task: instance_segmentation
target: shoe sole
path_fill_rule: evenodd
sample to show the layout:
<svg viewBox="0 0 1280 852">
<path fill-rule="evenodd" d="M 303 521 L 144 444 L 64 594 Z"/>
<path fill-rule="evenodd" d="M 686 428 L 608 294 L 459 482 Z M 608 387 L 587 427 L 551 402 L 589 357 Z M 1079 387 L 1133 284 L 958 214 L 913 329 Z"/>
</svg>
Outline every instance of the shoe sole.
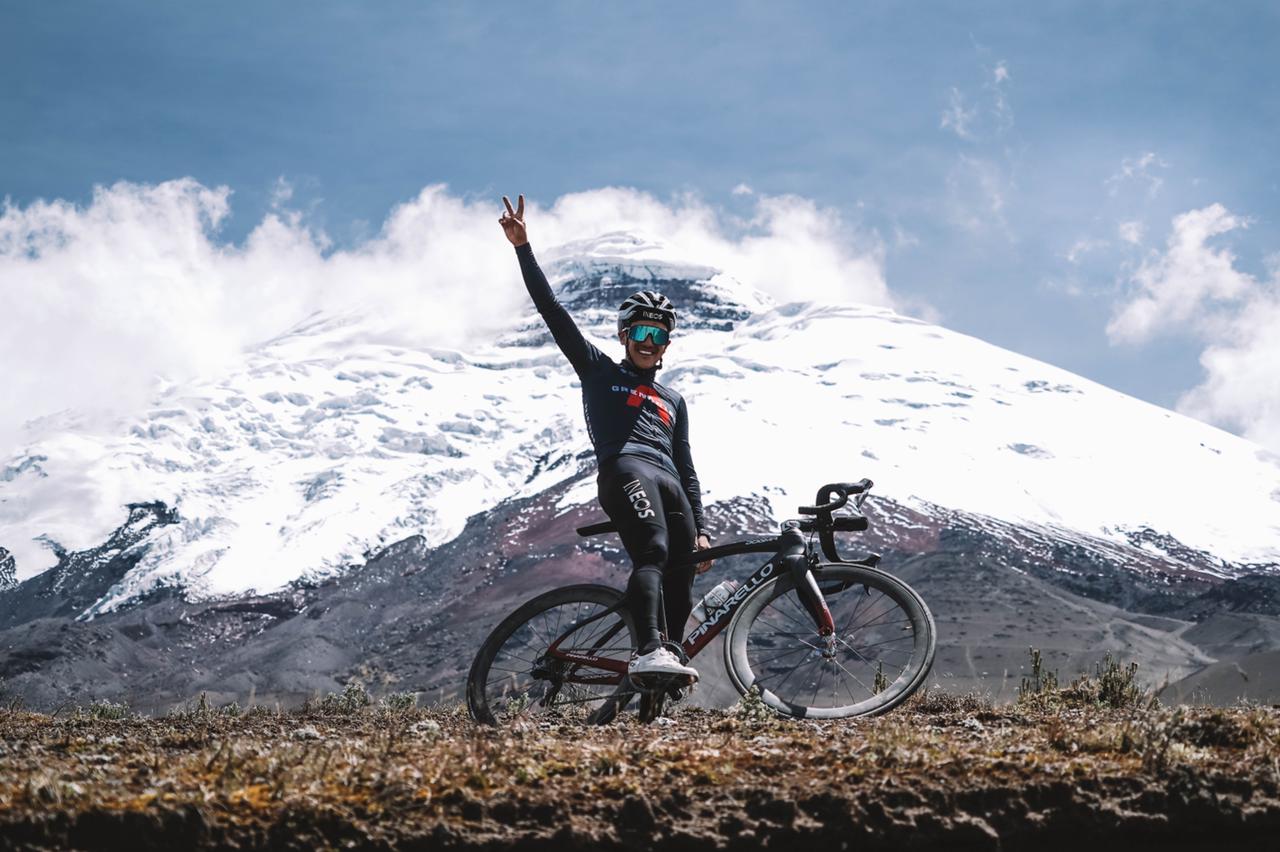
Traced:
<svg viewBox="0 0 1280 852">
<path fill-rule="evenodd" d="M 690 686 L 699 681 L 698 674 L 690 674 L 682 672 L 662 672 L 650 671 L 648 672 L 628 672 L 628 677 L 634 680 L 653 678 L 678 678 L 687 682 L 683 685 Z"/>
</svg>

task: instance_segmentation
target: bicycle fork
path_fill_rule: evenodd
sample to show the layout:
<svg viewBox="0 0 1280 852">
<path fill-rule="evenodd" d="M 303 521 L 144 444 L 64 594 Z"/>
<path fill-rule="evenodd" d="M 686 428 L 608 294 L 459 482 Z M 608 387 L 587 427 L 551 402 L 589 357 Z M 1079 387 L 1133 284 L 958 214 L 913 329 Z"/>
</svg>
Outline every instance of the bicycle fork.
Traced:
<svg viewBox="0 0 1280 852">
<path fill-rule="evenodd" d="M 774 558 L 776 564 L 789 570 L 793 579 L 797 594 L 806 610 L 813 619 L 819 635 L 830 640 L 834 636 L 835 628 L 832 616 L 810 567 L 804 539 L 797 527 L 784 528 L 781 536 L 783 544 Z"/>
</svg>

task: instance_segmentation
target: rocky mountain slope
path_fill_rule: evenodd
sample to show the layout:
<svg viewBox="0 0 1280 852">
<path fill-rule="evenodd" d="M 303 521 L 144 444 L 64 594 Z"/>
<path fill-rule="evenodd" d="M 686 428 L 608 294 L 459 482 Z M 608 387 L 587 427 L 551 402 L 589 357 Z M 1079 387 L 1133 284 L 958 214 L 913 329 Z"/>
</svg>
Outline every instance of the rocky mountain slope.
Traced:
<svg viewBox="0 0 1280 852">
<path fill-rule="evenodd" d="M 512 500 L 472 517 L 458 537 L 435 549 L 414 535 L 381 550 L 355 569 L 314 582 L 298 582 L 278 593 L 189 601 L 176 589 L 159 589 L 140 602 L 91 617 L 69 617 L 82 602 L 129 568 L 137 553 L 128 546 L 68 554 L 63 583 L 30 580 L 0 597 L 0 678 L 7 693 L 41 709 L 103 697 L 159 713 L 203 693 L 210 702 L 279 702 L 288 707 L 355 681 L 376 694 L 411 690 L 427 703 L 458 698 L 471 658 L 490 628 L 521 602 L 553 586 L 571 582 L 601 582 L 621 588 L 630 569 L 612 536 L 581 540 L 574 527 L 600 518 L 590 503 L 558 508 L 591 472 L 584 459 L 583 472 L 531 497 Z M 1244 696 L 1268 702 L 1280 699 L 1266 664 L 1280 651 L 1280 607 L 1250 589 L 1277 583 L 1270 576 L 1231 581 L 1134 547 L 1084 540 L 1053 544 L 1024 533 L 1022 544 L 989 521 L 953 512 L 920 513 L 883 498 L 867 502 L 873 526 L 864 536 L 845 536 L 844 550 L 875 549 L 886 555 L 884 564 L 922 592 L 937 620 L 940 646 L 930 683 L 956 692 L 977 689 L 998 700 L 1012 700 L 1028 663 L 1028 647 L 1035 646 L 1063 679 L 1090 670 L 1106 651 L 1139 663 L 1141 681 L 1179 699 L 1228 703 Z M 704 678 L 689 700 L 699 706 L 725 707 L 738 699 L 724 676 L 718 642 L 695 661 Z M 709 517 L 714 533 L 771 529 L 769 509 L 763 502 L 716 503 Z M 749 557 L 722 561 L 697 582 L 699 594 L 726 576 L 744 577 L 755 567 Z M 134 508 L 132 529 L 174 521 L 152 508 Z M 1194 679 L 1216 666 L 1231 668 L 1206 686 Z"/>
<path fill-rule="evenodd" d="M 205 690 L 220 701 L 267 695 L 292 703 L 351 680 L 438 696 L 451 695 L 484 633 L 517 603 L 567 578 L 623 584 L 626 569 L 614 541 L 577 541 L 573 525 L 595 517 L 593 467 L 574 378 L 533 315 L 464 353 L 385 340 L 374 317 L 316 317 L 256 349 L 233 376 L 159 390 L 155 406 L 108 435 L 76 431 L 73 416 L 41 420 L 0 475 L 0 590 L 0 672 L 6 687 L 39 707 L 91 696 L 116 696 L 156 710 Z M 851 305 L 775 304 L 713 270 L 662 258 L 660 248 L 621 233 L 542 254 L 568 307 L 605 349 L 613 304 L 640 285 L 662 288 L 687 309 L 662 377 L 689 399 L 695 452 L 710 518 L 721 538 L 772 530 L 824 482 L 870 476 L 878 482 L 866 544 L 925 595 L 939 621 L 938 682 L 1009 697 L 1032 644 L 1065 674 L 1087 670 L 1105 649 L 1136 659 L 1148 681 L 1168 682 L 1171 695 L 1219 700 L 1272 696 L 1278 615 L 1274 585 L 1280 570 L 1280 460 L 1248 442 L 1026 358 L 890 311 Z M 733 699 L 710 677 L 697 700 L 709 705 Z"/>
</svg>

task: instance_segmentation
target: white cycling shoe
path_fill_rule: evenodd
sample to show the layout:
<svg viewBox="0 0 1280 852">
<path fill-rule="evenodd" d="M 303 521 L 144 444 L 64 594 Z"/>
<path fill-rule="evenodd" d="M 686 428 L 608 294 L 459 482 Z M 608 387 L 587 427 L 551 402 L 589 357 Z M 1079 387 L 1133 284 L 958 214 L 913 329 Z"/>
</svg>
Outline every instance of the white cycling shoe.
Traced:
<svg viewBox="0 0 1280 852">
<path fill-rule="evenodd" d="M 665 647 L 660 647 L 644 655 L 633 654 L 628 664 L 628 675 L 633 678 L 657 675 L 686 676 L 694 681 L 698 681 L 698 672 L 690 666 L 681 663 L 678 657 Z"/>
</svg>

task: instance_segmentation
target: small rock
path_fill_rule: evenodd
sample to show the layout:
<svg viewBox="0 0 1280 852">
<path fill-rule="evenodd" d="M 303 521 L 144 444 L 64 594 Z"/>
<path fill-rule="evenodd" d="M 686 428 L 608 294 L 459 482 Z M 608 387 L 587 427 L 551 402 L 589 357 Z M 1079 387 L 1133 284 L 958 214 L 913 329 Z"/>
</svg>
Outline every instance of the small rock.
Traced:
<svg viewBox="0 0 1280 852">
<path fill-rule="evenodd" d="M 625 832 L 647 832 L 651 831 L 656 821 L 652 807 L 645 797 L 638 795 L 630 795 L 624 801 L 618 815 L 618 827 Z"/>
<path fill-rule="evenodd" d="M 415 723 L 411 726 L 410 731 L 415 734 L 428 738 L 436 738 L 441 735 L 442 729 L 439 723 L 433 720 L 427 719 Z"/>
</svg>

